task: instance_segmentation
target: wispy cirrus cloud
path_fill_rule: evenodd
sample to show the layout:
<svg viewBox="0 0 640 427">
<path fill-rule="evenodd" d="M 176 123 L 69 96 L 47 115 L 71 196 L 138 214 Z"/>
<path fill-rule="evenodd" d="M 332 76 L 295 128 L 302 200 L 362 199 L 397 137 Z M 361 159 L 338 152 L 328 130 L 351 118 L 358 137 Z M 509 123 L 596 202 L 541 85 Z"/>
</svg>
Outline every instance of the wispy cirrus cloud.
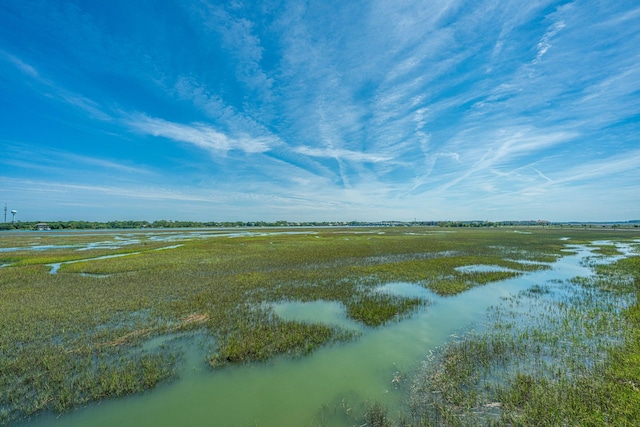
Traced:
<svg viewBox="0 0 640 427">
<path fill-rule="evenodd" d="M 275 137 L 253 137 L 249 136 L 231 137 L 204 123 L 196 123 L 188 125 L 166 121 L 162 119 L 149 117 L 143 114 L 136 114 L 124 121 L 131 129 L 148 135 L 170 139 L 178 142 L 187 143 L 216 154 L 225 153 L 232 150 L 238 150 L 248 153 L 262 153 L 268 151 L 279 143 Z"/>
<path fill-rule="evenodd" d="M 294 147 L 293 151 L 306 156 L 326 158 L 333 158 L 347 161 L 360 162 L 366 162 L 377 163 L 392 160 L 392 157 L 376 154 L 352 151 L 350 150 L 335 148 L 315 148 L 303 146 Z"/>
<path fill-rule="evenodd" d="M 4 51 L 0 50 L 0 57 L 7 61 L 17 68 L 23 73 L 32 78 L 38 78 L 39 75 L 36 69 L 19 58 Z"/>
<path fill-rule="evenodd" d="M 504 186 L 503 180 L 507 174 L 500 171 L 509 171 L 521 166 L 523 159 L 531 159 L 550 149 L 567 143 L 579 136 L 577 133 L 560 130 L 549 131 L 528 127 L 515 127 L 511 128 L 487 131 L 481 128 L 468 129 L 454 137 L 448 147 L 451 151 L 443 153 L 434 153 L 430 158 L 422 178 L 417 179 L 411 191 L 415 192 L 420 188 L 423 192 L 434 191 L 443 194 L 469 180 L 471 187 L 476 185 L 480 188 L 496 190 Z M 447 158 L 451 159 L 441 169 L 435 169 L 437 158 Z M 483 144 L 476 144 L 479 139 Z"/>
<path fill-rule="evenodd" d="M 551 48 L 552 44 L 551 42 L 554 36 L 566 26 L 564 21 L 558 21 L 552 25 L 548 31 L 543 35 L 542 39 L 536 44 L 537 52 L 536 56 L 533 62 L 535 64 L 541 61 L 546 52 Z"/>
<path fill-rule="evenodd" d="M 585 181 L 592 182 L 602 178 L 625 178 L 633 174 L 637 175 L 640 170 L 640 150 L 631 150 L 622 154 L 618 154 L 597 159 L 592 159 L 583 163 L 566 167 L 556 171 L 556 178 L 551 182 L 554 184 L 561 184 Z"/>
<path fill-rule="evenodd" d="M 59 175 L 70 172 L 75 175 L 80 171 L 91 171 L 95 174 L 100 171 L 106 174 L 113 174 L 120 177 L 124 175 L 149 177 L 155 174 L 147 168 L 127 162 L 121 159 L 116 160 L 79 154 L 49 147 L 36 147 L 13 141 L 0 141 L 1 143 L 6 145 L 4 157 L 0 157 L 0 164 L 19 168 L 25 170 L 30 170 L 38 174 Z M 74 165 L 74 171 L 69 171 L 68 164 Z"/>
<path fill-rule="evenodd" d="M 629 202 L 620 205 L 620 209 L 626 211 L 619 213 L 625 215 L 632 214 L 634 205 L 638 203 L 637 185 L 633 180 L 629 182 L 629 177 L 635 174 L 640 168 L 640 150 L 635 150 L 623 155 L 619 154 L 592 160 L 577 165 L 567 164 L 566 159 L 559 157 L 539 162 L 535 165 L 526 166 L 510 173 L 507 178 L 518 183 L 507 191 L 490 194 L 486 196 L 492 205 L 508 208 L 509 203 L 522 203 L 533 212 L 533 205 L 541 217 L 562 215 L 563 211 L 571 210 L 574 203 L 578 203 L 583 207 L 589 206 L 589 212 L 583 215 L 606 216 L 610 208 L 607 203 L 620 203 L 615 201 L 617 197 L 623 197 Z M 526 174 L 528 168 L 533 174 Z M 595 199 L 598 204 L 592 204 Z"/>
<path fill-rule="evenodd" d="M 260 93 L 261 99 L 269 97 L 269 92 L 273 83 L 272 79 L 262 70 L 261 65 L 264 50 L 259 36 L 256 32 L 254 22 L 242 16 L 235 16 L 239 12 L 233 9 L 242 9 L 242 5 L 227 5 L 204 1 L 192 8 L 199 17 L 199 23 L 220 38 L 222 46 L 229 55 L 234 58 L 236 79 L 244 84 L 250 90 Z"/>
<path fill-rule="evenodd" d="M 19 58 L 4 51 L 0 51 L 0 58 L 4 58 L 8 62 L 20 71 L 22 75 L 27 77 L 27 80 L 21 79 L 15 83 L 18 85 L 28 87 L 30 91 L 66 104 L 97 120 L 108 121 L 112 119 L 111 115 L 104 111 L 103 107 L 97 102 L 87 97 L 68 89 L 52 80 L 41 73 L 33 66 Z"/>
</svg>

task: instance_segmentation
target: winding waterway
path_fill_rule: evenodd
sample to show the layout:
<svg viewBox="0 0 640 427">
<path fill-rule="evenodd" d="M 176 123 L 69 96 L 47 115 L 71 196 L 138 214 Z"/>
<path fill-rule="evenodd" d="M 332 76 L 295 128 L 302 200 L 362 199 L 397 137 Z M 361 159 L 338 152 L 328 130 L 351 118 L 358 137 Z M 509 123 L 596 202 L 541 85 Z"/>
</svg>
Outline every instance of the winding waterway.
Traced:
<svg viewBox="0 0 640 427">
<path fill-rule="evenodd" d="M 585 247 L 571 247 L 572 252 L 551 265 L 551 269 L 525 274 L 519 277 L 475 288 L 454 297 L 440 297 L 423 288 L 407 283 L 388 284 L 381 291 L 421 297 L 432 301 L 409 318 L 377 328 L 367 328 L 347 318 L 341 305 L 333 302 L 291 303 L 274 305 L 275 312 L 284 318 L 315 322 L 324 322 L 361 331 L 361 336 L 356 340 L 319 349 L 309 356 L 297 359 L 279 358 L 268 363 L 235 366 L 212 372 L 204 362 L 205 352 L 195 344 L 189 350 L 179 379 L 139 395 L 100 402 L 58 417 L 46 415 L 31 421 L 29 426 L 189 426 L 204 425 L 227 426 L 274 426 L 349 425 L 343 415 L 357 410 L 360 402 L 378 401 L 390 408 L 399 407 L 404 395 L 396 386 L 427 357 L 430 351 L 450 340 L 452 336 L 476 325 L 480 327 L 487 308 L 500 303 L 501 298 L 538 285 L 550 284 L 577 276 L 588 276 L 592 272 L 580 262 L 592 253 Z"/>
</svg>

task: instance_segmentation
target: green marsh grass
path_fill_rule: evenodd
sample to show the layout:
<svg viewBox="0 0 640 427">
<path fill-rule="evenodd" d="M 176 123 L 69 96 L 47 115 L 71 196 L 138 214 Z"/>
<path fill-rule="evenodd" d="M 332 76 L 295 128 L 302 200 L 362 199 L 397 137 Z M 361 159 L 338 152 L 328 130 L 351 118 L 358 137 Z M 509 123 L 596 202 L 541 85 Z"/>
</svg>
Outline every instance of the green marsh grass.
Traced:
<svg viewBox="0 0 640 427">
<path fill-rule="evenodd" d="M 640 360 L 638 300 L 640 273 L 640 257 L 634 256 L 609 264 L 599 264 L 595 267 L 599 274 L 589 278 L 579 278 L 559 284 L 559 289 L 536 285 L 490 311 L 488 327 L 483 332 L 470 334 L 445 346 L 425 367 L 413 386 L 411 396 L 412 420 L 405 425 L 506 425 L 556 426 L 562 425 L 636 425 L 640 419 Z M 561 292 L 561 297 L 545 298 L 555 292 Z"/>
<path fill-rule="evenodd" d="M 559 256 L 565 243 L 559 239 L 568 235 L 577 241 L 602 239 L 602 233 L 579 230 L 537 230 L 531 234 L 520 234 L 511 229 L 459 230 L 452 233 L 436 233 L 424 228 L 356 229 L 311 229 L 299 234 L 246 235 L 241 237 L 177 238 L 168 243 L 149 239 L 150 234 L 169 232 L 85 233 L 0 233 L 0 249 L 33 245 L 85 245 L 92 242 L 116 241 L 115 236 L 140 241 L 115 248 L 102 248 L 77 251 L 75 247 L 0 252 L 0 264 L 11 264 L 0 269 L 0 422 L 7 424 L 50 411 L 60 413 L 94 401 L 140 392 L 177 376 L 181 349 L 171 345 L 150 349 L 143 344 L 154 337 L 187 332 L 198 333 L 213 349 L 202 357 L 215 369 L 226 365 L 266 361 L 278 355 L 303 356 L 324 345 L 358 338 L 355 333 L 335 327 L 281 320 L 268 307 L 268 303 L 282 301 L 341 301 L 352 319 L 375 328 L 406 317 L 425 302 L 421 300 L 376 294 L 377 286 L 394 281 L 414 282 L 443 295 L 452 295 L 494 281 L 548 266 L 541 264 L 520 263 L 516 260 L 549 262 Z M 455 268 L 468 265 L 497 265 L 514 271 L 460 273 Z M 50 274 L 48 264 L 135 252 L 139 253 L 124 257 L 93 260 L 62 265 L 57 274 Z M 178 244 L 184 245 L 167 250 L 155 250 Z M 617 233 L 609 233 L 607 239 L 617 238 Z"/>
<path fill-rule="evenodd" d="M 346 310 L 348 316 L 365 324 L 374 327 L 382 325 L 394 319 L 399 319 L 407 315 L 416 308 L 428 304 L 424 299 L 416 298 L 406 298 L 398 296 L 379 293 L 375 294 L 360 295 L 347 303 Z"/>
</svg>

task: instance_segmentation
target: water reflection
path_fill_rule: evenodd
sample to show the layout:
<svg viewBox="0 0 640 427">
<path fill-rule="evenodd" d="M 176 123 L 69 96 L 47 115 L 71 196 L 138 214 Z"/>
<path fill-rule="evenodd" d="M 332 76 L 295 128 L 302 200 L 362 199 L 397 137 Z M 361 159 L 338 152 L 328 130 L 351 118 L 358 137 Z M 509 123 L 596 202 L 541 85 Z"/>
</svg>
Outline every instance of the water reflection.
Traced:
<svg viewBox="0 0 640 427">
<path fill-rule="evenodd" d="M 363 326 L 347 317 L 345 307 L 341 302 L 331 301 L 319 301 L 303 302 L 293 301 L 291 302 L 282 302 L 270 305 L 277 315 L 285 320 L 292 320 L 300 322 L 317 323 L 321 323 L 325 324 L 353 330 L 363 330 Z"/>
<path fill-rule="evenodd" d="M 457 267 L 455 269 L 456 271 L 464 273 L 475 273 L 496 272 L 518 272 L 515 270 L 508 268 L 496 265 L 490 265 L 478 264 L 476 265 L 469 265 Z"/>
</svg>

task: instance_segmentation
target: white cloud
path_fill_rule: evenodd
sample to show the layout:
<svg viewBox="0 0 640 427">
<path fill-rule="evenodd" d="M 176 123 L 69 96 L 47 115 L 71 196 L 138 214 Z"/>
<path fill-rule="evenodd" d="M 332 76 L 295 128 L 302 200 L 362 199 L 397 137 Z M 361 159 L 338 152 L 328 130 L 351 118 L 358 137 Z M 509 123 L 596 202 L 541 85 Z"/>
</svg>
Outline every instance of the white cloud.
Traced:
<svg viewBox="0 0 640 427">
<path fill-rule="evenodd" d="M 537 49 L 537 54 L 534 63 L 538 63 L 546 53 L 551 47 L 551 41 L 554 36 L 565 27 L 565 23 L 562 20 L 553 24 L 550 29 L 546 32 L 542 38 L 538 43 L 536 47 Z"/>
<path fill-rule="evenodd" d="M 620 177 L 624 174 L 631 174 L 626 176 L 632 176 L 635 174 L 636 180 L 631 182 L 634 186 L 639 184 L 640 176 L 640 150 L 632 150 L 625 153 L 600 159 L 595 159 L 578 164 L 568 166 L 563 169 L 561 177 L 555 180 L 554 183 L 565 184 L 572 182 L 587 180 L 593 182 L 606 177 Z"/>
<path fill-rule="evenodd" d="M 221 120 L 228 121 L 237 115 L 236 111 L 231 107 L 226 105 L 221 97 L 210 93 L 205 85 L 196 82 L 194 78 L 185 76 L 179 76 L 174 85 L 169 91 L 172 96 L 174 92 L 178 99 L 183 99 L 189 101 L 200 110 L 204 111 L 210 118 Z"/>
<path fill-rule="evenodd" d="M 224 6 L 203 2 L 200 11 L 205 26 L 220 36 L 222 45 L 235 60 L 236 66 L 236 78 L 245 84 L 249 89 L 259 91 L 262 97 L 267 97 L 273 82 L 261 68 L 260 63 L 262 59 L 263 51 L 260 38 L 254 33 L 254 24 L 249 19 L 234 16 L 233 10 L 229 11 L 225 10 Z"/>
<path fill-rule="evenodd" d="M 236 137 L 231 137 L 203 123 L 196 123 L 187 125 L 171 122 L 156 118 L 152 118 L 142 114 L 138 114 L 129 119 L 125 123 L 134 130 L 153 136 L 167 138 L 176 141 L 192 144 L 199 148 L 215 153 L 225 153 L 231 150 L 239 150 L 249 153 L 262 153 L 269 150 L 278 143 L 275 138 L 267 136 L 252 137 L 247 135 Z"/>
<path fill-rule="evenodd" d="M 0 51 L 0 56 L 11 63 L 16 67 L 22 72 L 33 78 L 38 78 L 39 75 L 35 68 L 20 59 L 15 56 L 1 50 Z"/>
<path fill-rule="evenodd" d="M 391 157 L 375 154 L 353 151 L 344 149 L 326 148 L 315 148 L 303 146 L 293 148 L 293 150 L 297 153 L 308 156 L 315 157 L 323 157 L 358 162 L 372 162 L 374 163 L 387 161 L 392 159 Z"/>
<path fill-rule="evenodd" d="M 111 121 L 111 116 L 103 111 L 100 104 L 84 96 L 69 90 L 39 73 L 36 69 L 19 58 L 3 51 L 0 51 L 0 58 L 3 57 L 11 63 L 23 73 L 29 77 L 29 81 L 35 83 L 29 86 L 29 90 L 37 92 L 42 96 L 52 98 L 67 104 L 82 111 L 84 113 L 95 119 L 103 121 Z M 25 82 L 21 80 L 19 84 L 24 84 Z"/>
<path fill-rule="evenodd" d="M 33 173 L 52 175 L 77 175 L 79 171 L 91 171 L 93 176 L 101 172 L 119 177 L 128 176 L 143 176 L 148 177 L 153 175 L 152 171 L 133 164 L 129 161 L 120 162 L 108 159 L 78 154 L 53 148 L 29 145 L 14 141 L 8 142 L 4 157 L 0 157 L 0 163 L 19 168 L 33 171 Z"/>
</svg>

